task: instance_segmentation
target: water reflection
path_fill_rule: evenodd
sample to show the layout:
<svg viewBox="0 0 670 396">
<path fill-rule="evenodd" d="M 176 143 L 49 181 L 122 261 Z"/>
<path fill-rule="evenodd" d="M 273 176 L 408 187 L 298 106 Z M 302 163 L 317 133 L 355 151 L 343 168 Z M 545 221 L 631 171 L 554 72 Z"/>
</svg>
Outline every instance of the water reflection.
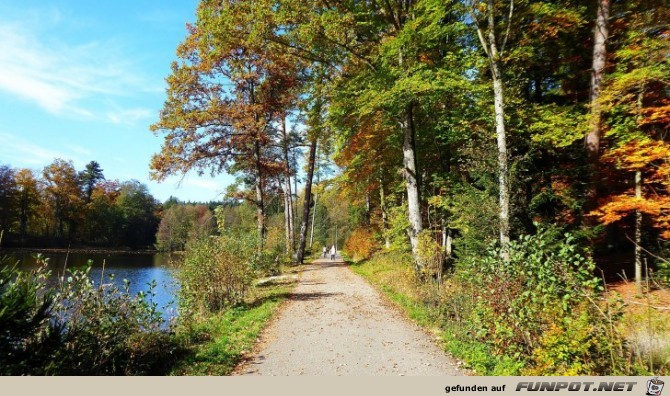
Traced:
<svg viewBox="0 0 670 396">
<path fill-rule="evenodd" d="M 85 266 L 89 260 L 93 261 L 90 276 L 95 285 L 110 282 L 109 274 L 114 276 L 113 282 L 119 286 L 123 286 L 124 278 L 130 282 L 130 292 L 134 295 L 142 291 L 147 292 L 151 283 L 156 282 L 153 299 L 166 322 L 176 316 L 176 294 L 178 287 L 174 274 L 175 268 L 174 263 L 178 257 L 160 253 L 155 254 L 147 253 L 138 254 L 124 253 L 64 253 L 46 252 L 41 255 L 49 260 L 49 266 L 52 276 L 52 281 L 56 282 L 63 274 L 67 268 L 80 267 Z M 9 256 L 9 263 L 18 263 L 20 269 L 29 270 L 37 268 L 34 252 L 16 251 L 3 251 L 0 255 Z"/>
</svg>

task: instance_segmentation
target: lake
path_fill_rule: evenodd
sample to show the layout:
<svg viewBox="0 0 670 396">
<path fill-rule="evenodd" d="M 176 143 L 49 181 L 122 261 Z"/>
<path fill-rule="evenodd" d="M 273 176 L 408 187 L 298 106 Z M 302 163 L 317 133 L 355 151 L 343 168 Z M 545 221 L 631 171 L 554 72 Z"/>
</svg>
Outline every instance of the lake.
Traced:
<svg viewBox="0 0 670 396">
<path fill-rule="evenodd" d="M 105 284 L 110 282 L 108 275 L 114 274 L 114 283 L 122 287 L 124 278 L 130 281 L 130 292 L 134 295 L 141 291 L 148 291 L 148 284 L 155 280 L 157 286 L 154 290 L 156 294 L 154 299 L 165 321 L 176 316 L 176 294 L 178 287 L 174 274 L 175 269 L 172 263 L 175 256 L 164 253 L 82 252 L 71 252 L 67 254 L 63 252 L 43 252 L 42 256 L 49 259 L 49 269 L 51 270 L 53 279 L 57 280 L 64 272 L 67 256 L 67 268 L 80 267 L 85 265 L 91 259 L 93 264 L 90 272 L 90 276 L 95 285 L 99 285 L 102 279 Z M 30 270 L 36 268 L 35 252 L 24 251 L 0 250 L 0 256 L 10 256 L 10 263 L 19 262 L 19 269 Z"/>
</svg>

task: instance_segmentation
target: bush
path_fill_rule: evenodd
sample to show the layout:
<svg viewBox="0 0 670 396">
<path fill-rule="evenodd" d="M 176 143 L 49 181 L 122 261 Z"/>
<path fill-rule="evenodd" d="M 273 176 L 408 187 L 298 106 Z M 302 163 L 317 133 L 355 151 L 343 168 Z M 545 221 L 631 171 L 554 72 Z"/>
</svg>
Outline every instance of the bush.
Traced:
<svg viewBox="0 0 670 396">
<path fill-rule="evenodd" d="M 602 288 L 598 279 L 594 277 L 595 264 L 578 249 L 571 235 L 559 236 L 547 230 L 540 230 L 537 235 L 523 237 L 509 245 L 508 259 L 503 258 L 499 250 L 491 249 L 482 257 L 470 257 L 459 262 L 455 276 L 451 281 L 459 285 L 457 294 L 448 294 L 446 303 L 452 307 L 453 319 L 464 321 L 472 326 L 469 336 L 489 345 L 494 353 L 513 357 L 537 368 L 527 372 L 534 375 L 556 374 L 571 375 L 613 374 L 621 372 L 623 365 L 622 349 L 623 337 L 615 331 L 614 323 L 620 315 L 620 310 L 606 303 L 601 295 Z M 463 299 L 463 294 L 472 297 Z"/>
<path fill-rule="evenodd" d="M 50 287 L 48 281 L 47 260 L 38 256 L 39 269 L 31 272 L 20 271 L 14 267 L 0 268 L 0 375 L 87 375 L 160 374 L 164 372 L 163 366 L 170 361 L 166 356 L 178 350 L 176 343 L 169 335 L 161 330 L 162 320 L 151 300 L 152 291 L 132 296 L 129 291 L 129 283 L 120 289 L 112 283 L 95 286 L 89 277 L 90 266 L 69 271 L 67 276 L 57 285 Z"/>
<path fill-rule="evenodd" d="M 443 267 L 445 259 L 445 253 L 442 248 L 433 237 L 433 234 L 431 230 L 423 230 L 418 236 L 417 262 L 418 268 L 418 274 L 421 280 L 435 279 L 439 282 L 441 282 L 443 273 Z"/>
<path fill-rule="evenodd" d="M 60 334 L 55 327 L 50 325 L 51 310 L 54 304 L 54 295 L 46 290 L 46 281 L 48 274 L 45 261 L 35 272 L 24 272 L 19 270 L 14 266 L 7 266 L 9 261 L 5 258 L 0 260 L 0 375 L 44 374 L 42 364 L 61 343 Z"/>
<path fill-rule="evenodd" d="M 354 261 L 359 261 L 370 258 L 375 251 L 379 248 L 379 245 L 375 238 L 375 234 L 370 230 L 366 228 L 356 228 L 351 234 L 345 243 L 344 250 L 351 256 Z"/>
<path fill-rule="evenodd" d="M 224 230 L 221 235 L 201 239 L 190 244 L 186 252 L 183 263 L 177 274 L 181 285 L 179 296 L 180 310 L 180 316 L 185 319 L 199 313 L 203 314 L 219 311 L 230 307 L 242 302 L 250 288 L 255 275 L 255 269 L 264 267 L 262 255 L 258 251 L 258 241 L 256 236 L 251 234 Z"/>
<path fill-rule="evenodd" d="M 130 294 L 130 282 L 124 280 L 124 286 L 120 287 L 115 284 L 113 277 L 109 278 L 110 282 L 95 286 L 89 275 L 90 265 L 81 269 L 72 269 L 60 285 L 53 314 L 53 320 L 65 330 L 63 344 L 57 353 L 57 359 L 48 371 L 61 375 L 115 375 L 142 372 L 132 364 L 135 344 L 132 340 L 141 337 L 146 340 L 152 337 L 161 337 L 163 320 L 151 299 L 156 284 L 150 285 L 149 293 Z M 161 352 L 160 348 L 153 352 Z"/>
</svg>

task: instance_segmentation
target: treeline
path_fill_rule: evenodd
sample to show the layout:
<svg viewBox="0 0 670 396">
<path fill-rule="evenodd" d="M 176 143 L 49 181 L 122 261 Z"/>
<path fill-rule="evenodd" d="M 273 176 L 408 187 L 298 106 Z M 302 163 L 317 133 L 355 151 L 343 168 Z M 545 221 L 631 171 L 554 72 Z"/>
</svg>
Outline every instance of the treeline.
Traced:
<svg viewBox="0 0 670 396">
<path fill-rule="evenodd" d="M 149 192 L 146 186 L 135 180 L 126 181 L 106 180 L 99 164 L 95 160 L 89 163 L 79 172 L 70 160 L 56 159 L 39 173 L 26 169 L 15 169 L 7 165 L 0 165 L 0 228 L 3 232 L 2 245 L 6 247 L 80 247 L 153 248 L 157 227 L 160 220 L 161 205 Z"/>
</svg>

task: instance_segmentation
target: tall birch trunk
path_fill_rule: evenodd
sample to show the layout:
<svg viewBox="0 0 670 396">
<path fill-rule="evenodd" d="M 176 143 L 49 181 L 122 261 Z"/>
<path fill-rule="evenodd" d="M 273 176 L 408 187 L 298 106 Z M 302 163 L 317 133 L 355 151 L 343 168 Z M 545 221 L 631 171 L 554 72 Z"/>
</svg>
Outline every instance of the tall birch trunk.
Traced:
<svg viewBox="0 0 670 396">
<path fill-rule="evenodd" d="M 403 156 L 404 176 L 406 185 L 408 204 L 408 216 L 410 226 L 408 230 L 414 260 L 418 265 L 418 235 L 423 228 L 421 215 L 419 185 L 416 156 L 415 131 L 413 116 L 413 104 L 410 103 L 406 105 L 402 115 L 401 126 L 403 137 Z M 403 51 L 399 49 L 399 65 L 401 69 L 404 65 Z"/>
<path fill-rule="evenodd" d="M 265 239 L 266 232 L 265 219 L 265 212 L 262 177 L 262 171 L 260 163 L 260 143 L 256 140 L 255 146 L 256 164 L 255 201 L 257 209 L 257 228 L 261 247 L 263 246 Z"/>
<path fill-rule="evenodd" d="M 602 83 L 603 71 L 606 65 L 607 50 L 606 43 L 608 36 L 608 21 L 610 10 L 610 0 L 596 0 L 598 4 L 596 24 L 594 28 L 594 37 L 593 54 L 590 87 L 590 101 L 591 111 L 590 130 L 585 139 L 585 144 L 588 156 L 591 162 L 596 163 L 599 156 L 601 131 L 601 110 L 599 101 Z"/>
<path fill-rule="evenodd" d="M 419 182 L 417 172 L 415 144 L 415 131 L 413 121 L 413 113 L 412 106 L 410 103 L 405 110 L 404 119 L 401 124 L 403 135 L 403 155 L 404 175 L 406 184 L 408 208 L 408 213 L 410 226 L 408 232 L 413 254 L 416 261 L 418 250 L 418 235 L 423 229 L 420 207 Z"/>
<path fill-rule="evenodd" d="M 305 253 L 307 229 L 310 211 L 312 181 L 314 173 L 314 169 L 317 145 L 317 139 L 313 138 L 310 146 L 308 164 L 308 170 L 307 177 L 305 181 L 305 196 L 303 208 L 303 213 L 301 225 L 299 243 L 297 255 L 297 263 L 303 263 Z"/>
<path fill-rule="evenodd" d="M 285 233 L 285 251 L 286 255 L 291 254 L 292 246 L 291 240 L 290 215 L 291 217 L 290 210 L 290 206 L 291 206 L 289 193 L 284 189 L 284 211 Z"/>
<path fill-rule="evenodd" d="M 293 182 L 292 199 L 292 220 L 293 228 L 292 226 L 294 245 L 295 250 L 296 229 L 298 221 L 297 217 L 298 215 L 298 196 L 297 198 L 298 190 L 298 182 L 297 171 L 296 174 L 293 178 Z M 295 150 L 293 156 L 294 163 L 297 164 L 297 160 Z M 294 195 L 296 199 L 293 199 Z"/>
<path fill-rule="evenodd" d="M 312 218 L 311 225 L 310 240 L 309 244 L 310 250 L 311 250 L 313 246 L 316 215 L 316 211 L 318 203 L 318 190 L 317 190 L 314 195 L 314 206 L 312 210 Z M 316 173 L 317 177 L 316 187 L 317 185 L 317 188 L 320 182 L 320 175 L 318 169 L 318 164 L 316 164 L 317 169 Z M 318 156 L 318 153 L 317 155 L 314 156 Z"/>
<path fill-rule="evenodd" d="M 489 60 L 493 83 L 495 120 L 498 151 L 499 204 L 499 235 L 500 243 L 503 253 L 503 257 L 508 258 L 506 250 L 510 240 L 510 226 L 509 222 L 510 212 L 510 201 L 508 167 L 508 152 L 506 138 L 504 99 L 504 84 L 502 76 L 500 60 L 501 56 L 498 50 L 494 16 L 495 12 L 493 0 L 488 0 L 488 38 L 485 38 L 481 28 L 477 25 L 477 33 L 484 50 Z M 513 9 L 513 1 L 510 5 L 510 23 Z"/>
<path fill-rule="evenodd" d="M 292 252 L 295 246 L 294 219 L 291 184 L 291 173 L 288 144 L 288 134 L 286 128 L 286 122 L 285 117 L 282 120 L 283 153 L 284 157 L 285 179 L 285 215 L 286 241 L 287 245 L 286 252 L 288 255 Z"/>
<path fill-rule="evenodd" d="M 504 89 L 499 56 L 496 40 L 493 6 L 493 0 L 489 0 L 489 12 L 488 16 L 489 34 L 489 55 L 493 79 L 494 97 L 494 103 L 498 152 L 499 194 L 500 213 L 499 214 L 500 229 L 499 231 L 501 248 L 505 250 L 510 240 L 510 231 L 509 218 L 510 210 L 509 191 L 508 168 L 508 153 L 506 139 L 504 100 Z"/>
</svg>

